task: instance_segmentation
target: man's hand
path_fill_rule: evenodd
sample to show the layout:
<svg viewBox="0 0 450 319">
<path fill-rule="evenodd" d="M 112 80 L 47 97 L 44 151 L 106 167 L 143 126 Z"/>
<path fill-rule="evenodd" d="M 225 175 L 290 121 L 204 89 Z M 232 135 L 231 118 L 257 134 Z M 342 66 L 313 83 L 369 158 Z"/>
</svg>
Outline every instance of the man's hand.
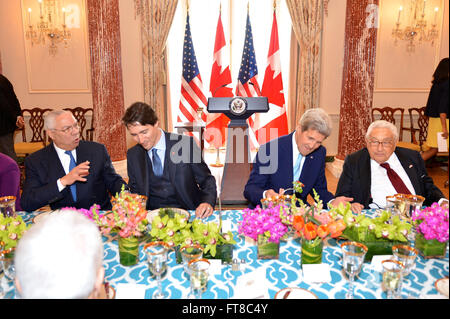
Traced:
<svg viewBox="0 0 450 319">
<path fill-rule="evenodd" d="M 351 204 L 351 210 L 355 213 L 360 214 L 361 212 L 364 208 L 363 204 L 357 203 L 356 202 Z"/>
<path fill-rule="evenodd" d="M 196 208 L 195 213 L 196 217 L 203 218 L 205 218 L 209 216 L 213 213 L 213 208 L 209 203 L 203 202 L 205 203 L 202 203 Z"/>
<path fill-rule="evenodd" d="M 16 126 L 20 129 L 24 127 L 25 124 L 23 116 L 17 116 L 16 122 Z"/>
<path fill-rule="evenodd" d="M 77 181 L 79 181 L 84 182 L 88 180 L 85 178 L 89 173 L 90 163 L 89 161 L 85 161 L 72 169 L 68 174 L 61 178 L 60 179 L 62 185 L 65 186 L 71 185 Z"/>
</svg>

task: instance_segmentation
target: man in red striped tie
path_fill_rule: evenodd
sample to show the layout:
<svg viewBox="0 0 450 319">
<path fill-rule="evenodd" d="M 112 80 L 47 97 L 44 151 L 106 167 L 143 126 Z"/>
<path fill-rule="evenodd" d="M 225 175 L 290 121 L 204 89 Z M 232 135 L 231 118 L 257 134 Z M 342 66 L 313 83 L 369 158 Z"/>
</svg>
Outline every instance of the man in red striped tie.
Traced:
<svg viewBox="0 0 450 319">
<path fill-rule="evenodd" d="M 424 206 L 428 206 L 435 202 L 449 202 L 434 184 L 432 179 L 427 173 L 424 162 L 420 156 L 419 152 L 396 146 L 398 139 L 398 132 L 395 125 L 382 119 L 372 123 L 369 127 L 366 134 L 366 143 L 367 147 L 347 156 L 344 163 L 343 170 L 339 180 L 335 196 L 342 196 L 353 197 L 352 210 L 359 213 L 364 208 L 386 208 L 386 197 L 399 193 L 425 196 Z"/>
</svg>

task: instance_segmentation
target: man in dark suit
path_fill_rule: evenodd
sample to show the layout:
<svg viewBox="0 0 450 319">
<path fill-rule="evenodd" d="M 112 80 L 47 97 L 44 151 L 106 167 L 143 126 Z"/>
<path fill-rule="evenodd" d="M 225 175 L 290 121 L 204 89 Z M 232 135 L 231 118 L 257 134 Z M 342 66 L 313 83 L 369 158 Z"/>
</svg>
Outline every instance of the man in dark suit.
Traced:
<svg viewBox="0 0 450 319">
<path fill-rule="evenodd" d="M 147 209 L 155 209 L 163 207 L 177 207 L 195 211 L 196 216 L 203 218 L 212 215 L 217 195 L 215 179 L 203 159 L 199 148 L 191 137 L 165 132 L 159 126 L 159 122 L 155 112 L 149 105 L 137 101 L 127 109 L 122 121 L 133 138 L 138 144 L 127 151 L 127 164 L 130 188 L 132 192 L 148 196 Z"/>
<path fill-rule="evenodd" d="M 366 143 L 367 147 L 347 156 L 344 163 L 343 170 L 338 183 L 336 195 L 353 197 L 352 210 L 359 213 L 363 208 L 386 208 L 386 197 L 400 193 L 409 193 L 425 197 L 424 205 L 428 206 L 435 202 L 445 200 L 444 194 L 434 184 L 432 179 L 427 173 L 424 163 L 419 152 L 396 146 L 398 139 L 397 128 L 390 122 L 379 120 L 372 123 L 369 127 L 366 134 Z M 388 175 L 391 168 L 401 180 L 403 185 L 398 186 L 398 182 L 392 182 Z"/>
<path fill-rule="evenodd" d="M 303 193 L 295 195 L 306 203 L 308 194 L 313 195 L 314 188 L 323 202 L 337 205 L 341 202 L 350 201 L 354 199 L 344 197 L 334 198 L 333 194 L 328 191 L 325 175 L 325 163 L 326 149 L 321 144 L 331 133 L 331 122 L 327 114 L 321 109 L 316 108 L 306 111 L 300 120 L 295 132 L 273 140 L 261 146 L 256 156 L 250 176 L 244 191 L 244 197 L 250 202 L 249 207 L 253 208 L 260 203 L 261 199 L 283 194 L 285 190 L 293 187 L 293 181 L 299 181 L 304 184 Z"/>
<path fill-rule="evenodd" d="M 121 191 L 122 186 L 127 184 L 115 171 L 108 153 L 104 145 L 94 142 L 80 141 L 80 130 L 77 122 L 70 111 L 55 110 L 51 112 L 46 116 L 44 125 L 48 135 L 54 141 L 50 145 L 28 156 L 25 161 L 26 177 L 21 200 L 22 208 L 26 211 L 32 211 L 49 204 L 52 210 L 64 207 L 89 208 L 94 204 L 100 205 L 101 209 L 111 209 L 110 197 L 108 192 L 114 195 Z"/>
</svg>

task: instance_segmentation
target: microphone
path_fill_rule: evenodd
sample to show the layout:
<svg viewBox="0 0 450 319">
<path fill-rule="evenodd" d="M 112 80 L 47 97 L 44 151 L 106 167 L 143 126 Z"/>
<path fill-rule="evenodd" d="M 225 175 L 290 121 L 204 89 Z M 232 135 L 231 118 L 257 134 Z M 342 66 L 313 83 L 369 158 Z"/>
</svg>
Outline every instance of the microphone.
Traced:
<svg viewBox="0 0 450 319">
<path fill-rule="evenodd" d="M 227 83 L 225 84 L 224 84 L 215 89 L 213 93 L 212 97 L 215 97 L 216 92 L 220 89 L 227 86 L 229 84 Z"/>
</svg>

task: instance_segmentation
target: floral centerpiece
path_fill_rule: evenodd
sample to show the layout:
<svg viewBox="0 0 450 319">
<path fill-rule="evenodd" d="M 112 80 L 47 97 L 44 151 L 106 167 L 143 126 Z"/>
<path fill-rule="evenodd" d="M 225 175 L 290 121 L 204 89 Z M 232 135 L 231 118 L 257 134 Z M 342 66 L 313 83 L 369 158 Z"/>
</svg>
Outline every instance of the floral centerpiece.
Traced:
<svg viewBox="0 0 450 319">
<path fill-rule="evenodd" d="M 418 250 L 425 258 L 442 257 L 445 255 L 446 246 L 449 239 L 449 209 L 441 207 L 438 203 L 433 203 L 431 206 L 424 209 L 416 209 L 412 215 L 412 219 L 415 225 L 416 232 L 415 245 Z"/>
<path fill-rule="evenodd" d="M 342 216 L 345 223 L 346 227 L 342 234 L 342 237 L 354 241 L 360 242 L 367 246 L 368 250 L 365 256 L 365 260 L 368 261 L 375 255 L 388 255 L 392 253 L 392 246 L 398 244 L 408 242 L 408 236 L 411 231 L 412 225 L 387 211 L 381 211 L 380 215 L 374 218 L 369 217 L 362 213 L 357 215 L 352 214 L 350 202 L 345 205 L 341 203 L 338 207 L 332 207 L 331 210 Z"/>
<path fill-rule="evenodd" d="M 171 212 L 170 209 L 160 209 L 159 215 L 155 216 L 152 221 L 150 234 L 153 239 L 166 242 L 169 246 L 178 249 L 185 245 L 200 244 L 203 248 L 204 258 L 217 258 L 225 261 L 230 262 L 232 258 L 232 247 L 236 242 L 231 231 L 224 233 L 220 231 L 221 227 L 215 222 L 211 222 L 205 223 L 196 218 L 191 224 L 186 216 L 175 212 Z M 177 260 L 181 262 L 181 257 L 178 256 Z"/>
<path fill-rule="evenodd" d="M 112 209 L 110 212 L 100 213 L 99 206 L 94 205 L 89 211 L 82 212 L 88 217 L 92 218 L 100 227 L 102 234 L 117 233 L 118 237 L 119 252 L 121 264 L 126 266 L 136 264 L 138 257 L 139 237 L 143 236 L 148 223 L 146 218 L 147 216 L 146 204 L 142 199 L 142 195 L 132 194 L 122 188 L 121 192 L 117 194 L 112 200 Z"/>
<path fill-rule="evenodd" d="M 0 253 L 7 258 L 11 258 L 14 250 L 19 240 L 23 235 L 29 227 L 23 220 L 21 216 L 18 215 L 5 217 L 4 215 L 0 213 Z"/>
<path fill-rule="evenodd" d="M 278 205 L 273 207 L 270 202 L 268 208 L 262 208 L 258 205 L 255 209 L 243 209 L 243 220 L 239 223 L 238 228 L 239 233 L 249 237 L 256 241 L 258 245 L 258 258 L 262 259 L 273 258 L 278 258 L 279 250 L 279 245 L 280 239 L 288 232 L 288 226 L 282 221 L 281 216 L 285 218 L 290 218 L 286 213 L 289 209 L 283 205 Z"/>
</svg>

